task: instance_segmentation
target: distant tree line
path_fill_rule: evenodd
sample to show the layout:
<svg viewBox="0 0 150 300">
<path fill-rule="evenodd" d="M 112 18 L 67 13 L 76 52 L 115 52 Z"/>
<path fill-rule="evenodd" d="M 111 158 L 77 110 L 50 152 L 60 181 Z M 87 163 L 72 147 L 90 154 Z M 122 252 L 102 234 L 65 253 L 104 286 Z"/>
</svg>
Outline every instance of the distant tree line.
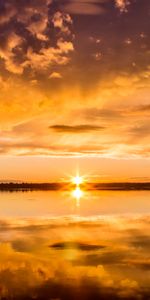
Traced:
<svg viewBox="0 0 150 300">
<path fill-rule="evenodd" d="M 110 182 L 108 183 L 96 183 L 92 184 L 92 188 L 96 189 L 97 190 L 150 190 L 150 182 L 118 182 L 120 183 L 114 182 Z"/>
<path fill-rule="evenodd" d="M 70 189 L 70 184 L 64 183 L 23 183 L 25 182 L 17 183 L 11 182 L 5 183 L 7 182 L 3 182 L 1 183 L 0 184 L 0 191 L 11 191 L 9 192 L 18 191 L 28 191 L 41 190 L 46 191 L 51 190 Z M 150 190 L 150 182 L 110 182 L 104 183 L 100 182 L 102 183 L 85 183 L 80 186 L 83 188 L 84 190 L 84 188 L 88 190 Z M 74 188 L 74 185 L 72 185 L 71 188 Z"/>
<path fill-rule="evenodd" d="M 22 191 L 45 190 L 58 190 L 63 187 L 61 183 L 27 183 L 21 182 L 23 183 L 17 183 L 12 182 L 8 183 L 0 183 L 0 191 Z"/>
</svg>

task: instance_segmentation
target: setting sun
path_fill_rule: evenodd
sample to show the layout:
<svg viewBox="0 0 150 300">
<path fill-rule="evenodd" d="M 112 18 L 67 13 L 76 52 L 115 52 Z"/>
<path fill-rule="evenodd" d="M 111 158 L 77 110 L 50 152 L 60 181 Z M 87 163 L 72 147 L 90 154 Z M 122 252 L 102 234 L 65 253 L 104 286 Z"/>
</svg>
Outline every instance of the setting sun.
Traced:
<svg viewBox="0 0 150 300">
<path fill-rule="evenodd" d="M 77 185 L 79 185 L 83 183 L 83 178 L 80 176 L 78 175 L 72 179 L 72 182 Z"/>
</svg>

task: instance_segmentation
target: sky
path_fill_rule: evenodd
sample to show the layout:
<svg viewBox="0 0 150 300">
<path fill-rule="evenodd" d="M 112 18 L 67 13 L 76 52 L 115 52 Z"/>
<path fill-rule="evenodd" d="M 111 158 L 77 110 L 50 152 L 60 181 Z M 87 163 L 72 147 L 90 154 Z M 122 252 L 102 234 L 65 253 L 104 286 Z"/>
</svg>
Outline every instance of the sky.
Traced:
<svg viewBox="0 0 150 300">
<path fill-rule="evenodd" d="M 90 176 L 99 176 L 107 178 L 141 178 L 148 178 L 150 166 L 150 103 L 149 99 L 150 85 L 150 2 L 146 0 L 66 0 L 62 1 L 56 0 L 0 0 L 0 143 L 0 180 L 8 180 L 6 179 L 40 181 L 58 179 L 76 171 L 77 167 Z"/>
</svg>

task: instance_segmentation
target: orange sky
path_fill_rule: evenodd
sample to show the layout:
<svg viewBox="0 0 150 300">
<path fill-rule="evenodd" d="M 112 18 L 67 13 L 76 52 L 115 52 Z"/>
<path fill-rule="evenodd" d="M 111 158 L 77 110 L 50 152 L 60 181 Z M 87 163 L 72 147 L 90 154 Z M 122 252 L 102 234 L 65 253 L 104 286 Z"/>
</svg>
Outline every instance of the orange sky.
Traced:
<svg viewBox="0 0 150 300">
<path fill-rule="evenodd" d="M 21 5 L 13 1 L 2 1 L 0 17 L 0 36 L 2 41 L 0 48 L 0 180 L 6 179 L 49 180 L 62 177 L 67 173 L 73 173 L 77 163 L 83 172 L 109 177 L 149 177 L 150 130 L 150 103 L 149 99 L 150 87 L 149 9 L 150 5 L 147 0 L 139 1 L 119 1 L 103 0 L 94 2 L 90 0 L 86 1 L 57 1 L 42 0 L 27 2 L 23 0 Z"/>
<path fill-rule="evenodd" d="M 127 181 L 145 181 L 150 180 L 149 174 L 150 166 L 150 160 L 146 159 L 123 160 L 95 158 L 61 158 L 39 157 L 7 157 L 2 156 L 0 159 L 0 163 L 1 167 L 0 172 L 0 180 L 13 180 L 36 181 L 34 182 L 43 181 L 53 181 L 70 180 L 70 176 L 75 176 L 78 170 L 81 176 L 82 175 L 86 177 L 86 180 L 93 181 L 111 181 L 109 180 L 118 181 Z"/>
</svg>

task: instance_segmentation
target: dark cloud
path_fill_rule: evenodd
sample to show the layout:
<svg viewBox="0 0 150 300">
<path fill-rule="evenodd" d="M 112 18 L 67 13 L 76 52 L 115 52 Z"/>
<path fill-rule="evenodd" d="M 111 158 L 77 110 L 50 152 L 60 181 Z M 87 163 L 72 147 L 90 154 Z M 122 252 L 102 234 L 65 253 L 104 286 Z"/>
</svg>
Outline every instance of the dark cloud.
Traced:
<svg viewBox="0 0 150 300">
<path fill-rule="evenodd" d="M 66 125 L 53 125 L 49 127 L 51 129 L 57 132 L 72 133 L 81 133 L 93 131 L 100 131 L 104 129 L 105 129 L 105 128 L 101 126 L 91 125 L 83 124 L 85 125 L 76 125 L 72 126 Z"/>
<path fill-rule="evenodd" d="M 138 234 L 133 237 L 132 238 L 131 243 L 134 247 L 138 248 L 142 248 L 150 250 L 150 236 L 148 235 L 140 234 Z"/>
<path fill-rule="evenodd" d="M 85 244 L 86 243 L 74 242 L 64 242 L 62 243 L 56 243 L 49 246 L 49 247 L 59 250 L 76 249 L 83 251 L 94 251 L 99 250 L 105 248 L 105 246 L 101 245 Z"/>
<path fill-rule="evenodd" d="M 2 16 L 0 24 L 0 37 L 2 41 L 0 48 L 0 58 L 4 68 L 11 73 L 20 75 L 30 69 L 34 72 L 48 72 L 52 64 L 53 65 L 61 65 L 65 64 L 69 61 L 68 54 L 73 51 L 73 47 L 70 28 L 72 21 L 69 15 L 53 10 L 51 0 L 26 1 L 22 0 L 20 2 L 7 0 L 7 1 L 1 0 L 0 4 L 1 8 L 1 14 Z M 53 37 L 55 33 L 55 37 Z"/>
<path fill-rule="evenodd" d="M 18 239 L 14 239 L 11 243 L 12 248 L 17 252 L 28 253 L 33 253 L 37 248 L 38 243 L 39 245 L 44 242 L 44 238 L 38 238 L 38 237 L 33 239 L 29 238 L 25 239 L 26 240 Z M 37 226 L 36 231 L 39 232 L 39 231 L 45 229 L 39 226 Z M 28 231 L 29 233 L 31 229 L 31 233 L 33 229 L 32 225 L 29 229 L 28 227 Z M 45 228 L 46 230 L 46 227 Z"/>
<path fill-rule="evenodd" d="M 129 263 L 126 261 L 128 256 L 125 251 L 116 251 L 118 250 L 112 251 L 107 251 L 107 250 L 100 253 L 89 254 L 85 256 L 80 258 L 77 262 L 79 264 L 95 266 L 100 265 L 113 265 L 122 267 L 124 265 Z"/>
<path fill-rule="evenodd" d="M 149 272 L 150 270 L 150 263 L 148 262 L 134 262 L 136 263 L 132 262 L 132 266 L 137 267 L 135 268 L 140 269 L 145 272 L 145 271 Z"/>
</svg>

